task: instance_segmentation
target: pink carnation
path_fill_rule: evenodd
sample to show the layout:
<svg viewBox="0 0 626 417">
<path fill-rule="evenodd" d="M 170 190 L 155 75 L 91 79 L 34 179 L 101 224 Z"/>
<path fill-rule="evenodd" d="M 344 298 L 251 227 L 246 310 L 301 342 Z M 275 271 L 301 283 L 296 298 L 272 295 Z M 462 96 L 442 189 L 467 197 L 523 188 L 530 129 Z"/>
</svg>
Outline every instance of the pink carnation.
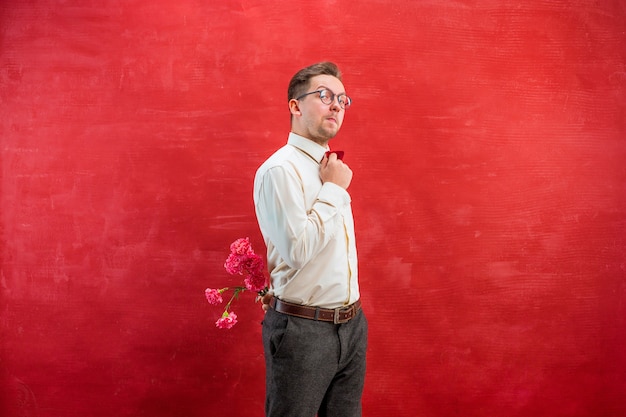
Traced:
<svg viewBox="0 0 626 417">
<path fill-rule="evenodd" d="M 224 266 L 226 270 L 229 274 L 234 275 L 241 274 L 243 265 L 242 266 L 243 257 L 237 254 L 231 253 L 225 262 Z"/>
<path fill-rule="evenodd" d="M 237 322 L 237 315 L 233 312 L 228 312 L 231 304 L 237 297 L 242 292 L 246 290 L 254 291 L 258 295 L 262 295 L 267 292 L 268 282 L 265 276 L 265 264 L 262 257 L 254 253 L 249 238 L 239 238 L 230 245 L 231 252 L 224 263 L 224 267 L 229 274 L 234 275 L 240 275 L 244 277 L 244 286 L 240 286 L 228 288 L 216 289 L 206 288 L 205 295 L 207 300 L 210 304 L 217 305 L 223 303 L 222 293 L 229 290 L 235 291 L 228 302 L 222 315 L 215 323 L 217 328 L 224 329 L 231 329 Z"/>
<path fill-rule="evenodd" d="M 249 290 L 253 291 L 257 293 L 265 289 L 266 285 L 266 280 L 264 275 L 260 274 L 252 274 L 247 276 L 244 280 L 245 287 Z"/>
<path fill-rule="evenodd" d="M 223 301 L 220 290 L 207 288 L 205 291 L 205 295 L 208 302 L 213 305 L 218 305 L 222 303 Z"/>
<path fill-rule="evenodd" d="M 250 274 L 259 275 L 263 273 L 265 266 L 262 257 L 253 252 L 245 255 L 238 255 L 232 252 L 225 261 L 224 266 L 227 272 L 232 275 L 237 275 L 246 273 Z"/>
<path fill-rule="evenodd" d="M 220 328 L 221 329 L 229 329 L 233 327 L 237 322 L 237 315 L 233 312 L 229 312 L 231 313 L 224 312 L 223 316 L 219 319 L 216 322 L 216 327 Z"/>
<path fill-rule="evenodd" d="M 230 245 L 231 253 L 238 255 L 245 255 L 254 253 L 250 243 L 249 238 L 239 238 Z"/>
<path fill-rule="evenodd" d="M 250 274 L 259 275 L 263 274 L 264 270 L 264 263 L 262 257 L 258 255 L 253 253 L 245 257 L 243 261 L 244 264 L 242 268 Z"/>
</svg>

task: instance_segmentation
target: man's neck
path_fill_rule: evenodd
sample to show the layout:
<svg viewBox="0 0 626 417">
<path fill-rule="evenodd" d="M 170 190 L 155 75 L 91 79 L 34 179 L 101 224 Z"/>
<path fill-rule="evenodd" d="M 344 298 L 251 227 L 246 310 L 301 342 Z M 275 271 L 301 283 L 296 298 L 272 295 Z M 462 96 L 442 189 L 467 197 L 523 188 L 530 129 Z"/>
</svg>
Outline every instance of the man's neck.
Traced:
<svg viewBox="0 0 626 417">
<path fill-rule="evenodd" d="M 312 141 L 326 148 L 328 147 L 328 143 L 330 139 L 331 138 L 313 138 L 306 134 L 302 132 L 300 132 L 296 131 L 292 126 L 291 132 L 302 137 Z"/>
</svg>

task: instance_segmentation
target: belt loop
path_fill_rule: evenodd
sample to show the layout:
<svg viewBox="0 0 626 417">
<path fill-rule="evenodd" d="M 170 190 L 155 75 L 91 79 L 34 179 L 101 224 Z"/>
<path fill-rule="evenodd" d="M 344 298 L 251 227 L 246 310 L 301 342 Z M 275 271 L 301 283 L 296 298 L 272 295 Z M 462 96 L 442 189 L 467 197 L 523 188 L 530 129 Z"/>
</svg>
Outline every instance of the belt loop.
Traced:
<svg viewBox="0 0 626 417">
<path fill-rule="evenodd" d="M 314 320 L 317 321 L 318 321 L 319 314 L 320 308 L 318 307 L 316 307 L 315 310 Z"/>
<path fill-rule="evenodd" d="M 340 307 L 334 309 L 334 314 L 333 323 L 336 324 L 340 324 L 341 322 L 339 318 L 339 314 L 341 309 Z"/>
</svg>

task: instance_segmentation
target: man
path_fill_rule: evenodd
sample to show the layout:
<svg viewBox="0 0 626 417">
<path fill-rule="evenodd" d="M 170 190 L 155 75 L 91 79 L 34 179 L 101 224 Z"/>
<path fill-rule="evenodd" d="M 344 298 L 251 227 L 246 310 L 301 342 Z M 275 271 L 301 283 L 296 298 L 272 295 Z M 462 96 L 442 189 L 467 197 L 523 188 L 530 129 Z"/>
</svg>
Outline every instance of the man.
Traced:
<svg viewBox="0 0 626 417">
<path fill-rule="evenodd" d="M 267 257 L 273 295 L 264 297 L 266 313 L 263 323 L 263 340 L 266 362 L 266 417 L 361 417 L 361 399 L 364 381 L 367 340 L 367 321 L 361 309 L 354 227 L 348 190 L 353 172 L 335 153 L 328 153 L 328 142 L 338 133 L 351 100 L 346 94 L 339 69 L 334 63 L 322 62 L 302 69 L 291 79 L 288 89 L 288 104 L 291 115 L 291 130 L 287 143 L 261 165 L 254 179 L 254 200 L 257 219 L 267 247 Z"/>
</svg>

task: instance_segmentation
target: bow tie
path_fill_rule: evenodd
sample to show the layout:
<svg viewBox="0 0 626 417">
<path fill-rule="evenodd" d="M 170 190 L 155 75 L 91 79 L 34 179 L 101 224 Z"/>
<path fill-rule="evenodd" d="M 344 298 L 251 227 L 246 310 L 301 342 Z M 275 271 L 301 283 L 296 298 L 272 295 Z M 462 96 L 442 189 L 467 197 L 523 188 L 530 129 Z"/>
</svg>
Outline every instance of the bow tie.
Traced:
<svg viewBox="0 0 626 417">
<path fill-rule="evenodd" d="M 342 160 L 342 159 L 344 155 L 344 151 L 338 150 L 334 151 L 327 151 L 325 154 L 326 157 L 329 157 L 330 155 L 330 154 L 334 153 L 337 155 L 337 159 Z"/>
</svg>

